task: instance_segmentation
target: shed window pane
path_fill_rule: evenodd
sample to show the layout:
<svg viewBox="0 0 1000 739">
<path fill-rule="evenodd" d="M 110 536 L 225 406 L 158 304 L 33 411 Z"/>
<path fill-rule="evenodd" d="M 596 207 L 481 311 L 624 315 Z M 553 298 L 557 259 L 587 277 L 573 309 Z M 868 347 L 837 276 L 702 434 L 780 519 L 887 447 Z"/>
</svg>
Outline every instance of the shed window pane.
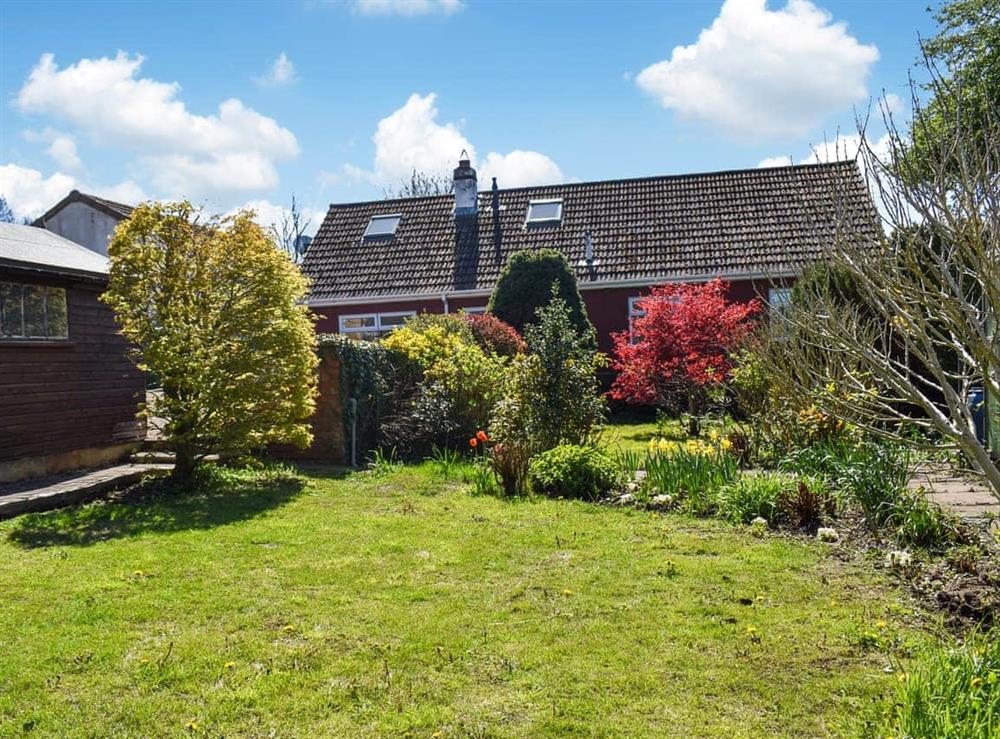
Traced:
<svg viewBox="0 0 1000 739">
<path fill-rule="evenodd" d="M 52 338 L 68 338 L 67 308 L 65 288 L 56 287 L 46 287 L 46 303 L 47 337 Z"/>
<path fill-rule="evenodd" d="M 46 338 L 45 317 L 45 287 L 38 285 L 25 285 L 23 289 L 23 304 L 25 336 L 29 338 Z"/>
<path fill-rule="evenodd" d="M 0 337 L 23 337 L 22 306 L 21 297 L 22 285 L 0 281 Z"/>
</svg>

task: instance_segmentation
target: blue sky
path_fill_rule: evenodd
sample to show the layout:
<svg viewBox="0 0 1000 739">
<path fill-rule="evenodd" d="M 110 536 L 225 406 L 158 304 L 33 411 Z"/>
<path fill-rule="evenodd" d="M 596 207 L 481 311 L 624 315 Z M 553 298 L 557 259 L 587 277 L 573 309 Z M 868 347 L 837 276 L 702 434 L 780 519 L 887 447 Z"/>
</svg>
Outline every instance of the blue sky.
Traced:
<svg viewBox="0 0 1000 739">
<path fill-rule="evenodd" d="M 37 215 L 73 187 L 124 200 L 184 196 L 221 212 L 251 202 L 269 219 L 295 194 L 314 214 L 314 226 L 329 203 L 375 198 L 412 168 L 447 170 L 465 144 L 472 150 L 484 187 L 495 174 L 503 186 L 753 167 L 787 156 L 805 162 L 816 145 L 854 132 L 854 110 L 884 91 L 906 100 L 907 74 L 916 60 L 918 35 L 932 35 L 935 26 L 923 0 L 662 2 L 491 2 L 483 0 L 366 0 L 221 3 L 201 2 L 4 2 L 0 6 L 0 191 L 22 215 Z M 868 134 L 874 144 L 883 131 L 877 124 Z"/>
</svg>

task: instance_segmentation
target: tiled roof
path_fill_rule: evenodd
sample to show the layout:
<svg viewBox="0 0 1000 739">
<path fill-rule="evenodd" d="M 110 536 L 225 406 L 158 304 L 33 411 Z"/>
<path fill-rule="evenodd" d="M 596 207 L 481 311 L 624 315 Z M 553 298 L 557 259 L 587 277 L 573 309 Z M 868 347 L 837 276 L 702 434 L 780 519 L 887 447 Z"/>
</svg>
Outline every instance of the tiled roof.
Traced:
<svg viewBox="0 0 1000 739">
<path fill-rule="evenodd" d="M 45 222 L 52 218 L 58 212 L 71 203 L 76 202 L 82 202 L 119 220 L 123 220 L 129 217 L 134 209 L 133 206 L 109 200 L 75 190 L 74 190 L 51 208 L 43 215 L 34 221 L 32 225 L 44 227 Z"/>
<path fill-rule="evenodd" d="M 43 228 L 18 224 L 0 223 L 0 265 L 18 268 L 79 275 L 90 277 L 105 277 L 108 272 L 108 259 L 103 256 Z"/>
<path fill-rule="evenodd" d="M 501 245 L 496 250 L 490 191 L 480 191 L 478 218 L 455 222 L 452 195 L 332 205 L 306 255 L 303 268 L 312 281 L 312 298 L 317 301 L 491 289 L 508 257 L 518 250 L 555 247 L 564 253 L 582 281 L 660 280 L 787 273 L 821 257 L 823 244 L 833 238 L 839 214 L 844 213 L 862 228 L 877 229 L 873 206 L 866 187 L 854 162 L 834 163 L 499 190 Z M 557 225 L 524 225 L 530 199 L 563 198 L 562 221 Z M 368 242 L 361 238 L 372 215 L 402 213 L 394 238 Z M 591 231 L 595 264 L 591 272 L 583 262 L 586 232 Z"/>
</svg>

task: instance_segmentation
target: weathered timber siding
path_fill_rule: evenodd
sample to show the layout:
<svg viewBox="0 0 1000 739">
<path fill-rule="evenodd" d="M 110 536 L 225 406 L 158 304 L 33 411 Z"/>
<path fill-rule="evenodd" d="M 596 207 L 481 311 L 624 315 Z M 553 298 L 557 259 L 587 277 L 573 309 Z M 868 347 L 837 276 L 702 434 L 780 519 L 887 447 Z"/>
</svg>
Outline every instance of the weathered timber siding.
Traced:
<svg viewBox="0 0 1000 739">
<path fill-rule="evenodd" d="M 98 301 L 101 285 L 67 281 L 56 277 L 28 277 L 0 270 L 0 279 L 47 284 L 66 287 L 70 338 L 66 341 L 22 342 L 0 341 L 0 477 L 4 466 L 29 457 L 40 460 L 31 470 L 37 474 L 74 466 L 73 453 L 142 441 L 145 426 L 136 420 L 137 405 L 144 392 L 144 378 L 128 357 L 126 342 L 119 334 L 111 309 Z M 85 465 L 86 454 L 79 459 Z"/>
</svg>

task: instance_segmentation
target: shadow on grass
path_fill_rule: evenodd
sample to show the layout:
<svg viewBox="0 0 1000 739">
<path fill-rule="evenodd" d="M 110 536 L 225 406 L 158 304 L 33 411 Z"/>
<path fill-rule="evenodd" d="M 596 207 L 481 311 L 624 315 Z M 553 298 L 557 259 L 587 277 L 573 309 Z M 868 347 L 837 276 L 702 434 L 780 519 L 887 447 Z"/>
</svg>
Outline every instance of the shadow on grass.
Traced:
<svg viewBox="0 0 1000 739">
<path fill-rule="evenodd" d="M 148 480 L 105 500 L 78 507 L 25 515 L 15 520 L 7 538 L 15 544 L 27 549 L 57 546 L 88 546 L 98 542 L 132 537 L 147 533 L 164 533 L 212 528 L 254 518 L 282 506 L 297 496 L 305 487 L 305 480 L 290 472 L 262 475 L 251 473 L 211 473 L 200 478 L 191 492 L 178 492 L 169 488 L 166 480 Z M 325 476 L 332 479 L 344 474 L 330 469 Z"/>
</svg>

